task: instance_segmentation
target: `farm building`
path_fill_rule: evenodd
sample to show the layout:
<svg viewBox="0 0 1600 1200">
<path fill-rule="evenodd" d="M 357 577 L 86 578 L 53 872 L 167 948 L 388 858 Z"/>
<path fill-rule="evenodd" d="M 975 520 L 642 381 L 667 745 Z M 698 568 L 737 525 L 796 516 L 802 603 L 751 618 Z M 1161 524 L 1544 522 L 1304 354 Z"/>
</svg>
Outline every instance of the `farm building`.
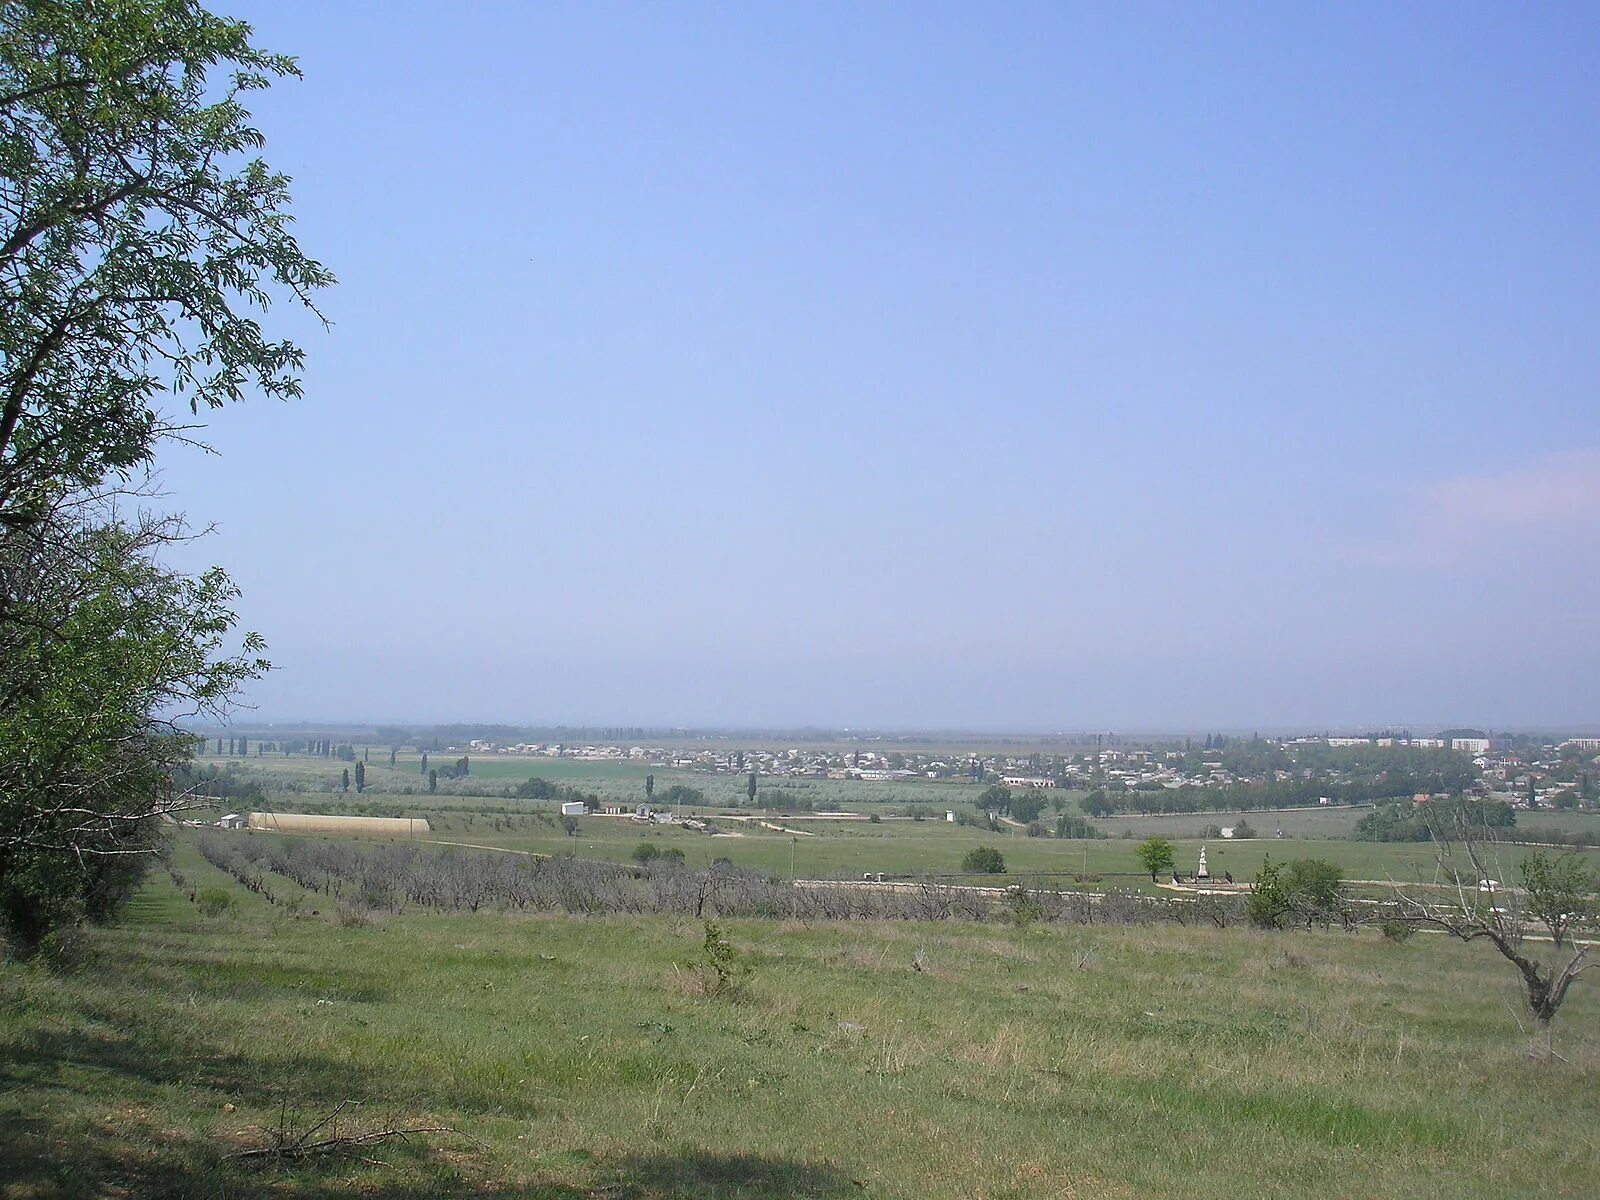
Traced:
<svg viewBox="0 0 1600 1200">
<path fill-rule="evenodd" d="M 226 829 L 237 829 L 246 827 L 247 819 L 243 814 L 231 813 L 223 816 L 216 824 L 220 827 Z"/>
<path fill-rule="evenodd" d="M 430 833 L 429 822 L 424 818 L 367 817 L 273 812 L 251 812 L 248 819 L 248 828 L 255 830 L 301 833 L 308 832 L 351 834 L 374 836 L 411 836 Z"/>
<path fill-rule="evenodd" d="M 566 816 L 581 816 L 586 814 L 587 808 L 583 802 L 579 801 L 566 801 L 561 804 L 560 809 L 561 815 Z"/>
</svg>

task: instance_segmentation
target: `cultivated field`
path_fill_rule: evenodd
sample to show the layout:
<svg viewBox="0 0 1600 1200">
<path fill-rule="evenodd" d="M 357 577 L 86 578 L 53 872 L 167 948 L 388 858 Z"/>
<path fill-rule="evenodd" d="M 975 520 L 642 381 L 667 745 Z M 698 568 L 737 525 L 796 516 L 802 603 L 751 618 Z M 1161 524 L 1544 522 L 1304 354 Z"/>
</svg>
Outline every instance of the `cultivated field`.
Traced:
<svg viewBox="0 0 1600 1200">
<path fill-rule="evenodd" d="M 718 858 L 786 877 L 857 879 L 868 873 L 905 876 L 958 874 L 965 854 L 982 845 L 1000 849 L 1011 875 L 1050 874 L 1063 886 L 1121 887 L 1149 890 L 1149 874 L 1141 872 L 1134 838 L 1079 840 L 1029 837 L 1015 825 L 993 832 L 932 819 L 919 821 L 883 816 L 879 822 L 794 819 L 762 814 L 739 820 L 713 816 L 713 825 L 733 836 L 711 836 L 675 826 L 646 825 L 618 817 L 589 816 L 576 819 L 575 836 L 567 835 L 549 803 L 369 794 L 364 796 L 314 797 L 290 793 L 272 794 L 270 803 L 286 812 L 300 811 L 426 817 L 432 841 L 627 862 L 641 842 L 682 851 L 689 866 L 706 867 Z M 1243 882 L 1253 877 L 1265 859 L 1324 858 L 1340 866 L 1349 880 L 1431 881 L 1435 876 L 1435 857 L 1431 845 L 1371 843 L 1331 839 L 1295 838 L 1234 841 L 1172 838 L 1180 871 L 1193 873 L 1202 843 L 1207 847 L 1210 872 L 1220 880 L 1227 871 Z M 1530 850 L 1508 845 L 1500 850 L 1506 874 Z M 1600 850 L 1585 853 L 1600 864 Z"/>
<path fill-rule="evenodd" d="M 236 911 L 206 919 L 165 874 L 150 883 L 123 926 L 90 934 L 83 968 L 62 975 L 39 965 L 0 965 L 0 1191 L 18 1197 L 152 1196 L 676 1198 L 789 1197 L 1422 1197 L 1593 1196 L 1600 1166 L 1600 989 L 1580 984 L 1557 1023 L 1561 1062 L 1531 1062 L 1510 1010 L 1517 997 L 1504 964 L 1482 948 L 1419 935 L 1401 946 L 1363 935 L 944 923 L 848 924 L 732 923 L 726 934 L 747 974 L 736 996 L 706 995 L 702 924 L 659 917 L 404 916 L 346 928 L 312 895 L 294 917 L 235 887 L 183 843 L 175 866 L 187 889 L 229 888 Z M 341 1118 L 340 1133 L 394 1126 L 452 1126 L 447 1132 L 300 1167 L 250 1164 L 226 1156 L 271 1142 L 282 1122 L 301 1130 L 346 1099 L 361 1103 Z"/>
</svg>

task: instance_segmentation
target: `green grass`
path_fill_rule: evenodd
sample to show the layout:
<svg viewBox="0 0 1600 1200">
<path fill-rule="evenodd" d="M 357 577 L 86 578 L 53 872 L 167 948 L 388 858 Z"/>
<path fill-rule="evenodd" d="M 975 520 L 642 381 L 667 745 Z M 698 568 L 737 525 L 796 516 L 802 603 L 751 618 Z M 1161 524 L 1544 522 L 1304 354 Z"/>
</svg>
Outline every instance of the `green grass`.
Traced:
<svg viewBox="0 0 1600 1200">
<path fill-rule="evenodd" d="M 1557 1023 L 1564 1062 L 1533 1064 L 1503 1003 L 1514 994 L 1502 962 L 1483 950 L 1425 936 L 1398 947 L 1364 935 L 1263 935 L 1246 931 L 730 922 L 729 937 L 753 971 L 741 1002 L 707 998 L 694 983 L 703 927 L 666 918 L 408 916 L 357 929 L 271 907 L 240 890 L 237 916 L 205 921 L 163 875 L 142 892 L 122 927 L 94 932 L 85 968 L 57 975 L 40 965 L 0 965 L 0 1194 L 19 1197 L 170 1196 L 897 1197 L 1592 1196 L 1600 1152 L 1589 1133 L 1600 1118 L 1600 991 L 1580 984 Z M 362 1103 L 348 1128 L 445 1124 L 461 1130 L 371 1152 L 383 1167 L 343 1159 L 297 1168 L 247 1166 L 224 1156 L 267 1139 L 284 1111 L 301 1127 L 347 1098 Z M 177 863 L 189 887 L 227 883 L 183 844 Z"/>
</svg>

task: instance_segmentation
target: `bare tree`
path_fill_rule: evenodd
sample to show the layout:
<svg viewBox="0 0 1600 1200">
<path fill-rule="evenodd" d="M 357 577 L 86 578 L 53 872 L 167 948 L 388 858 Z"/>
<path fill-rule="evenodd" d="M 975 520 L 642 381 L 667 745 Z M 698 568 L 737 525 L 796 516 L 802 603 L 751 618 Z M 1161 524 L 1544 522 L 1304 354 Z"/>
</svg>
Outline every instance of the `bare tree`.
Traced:
<svg viewBox="0 0 1600 1200">
<path fill-rule="evenodd" d="M 1593 916 L 1600 879 L 1575 852 L 1555 857 L 1539 850 L 1529 855 L 1517 868 L 1521 887 L 1505 885 L 1496 831 L 1483 820 L 1482 809 L 1460 802 L 1428 812 L 1441 872 L 1453 894 L 1440 898 L 1437 889 L 1393 889 L 1397 916 L 1410 924 L 1441 930 L 1467 942 L 1485 940 L 1518 970 L 1528 1008 L 1546 1055 L 1552 1054 L 1551 1025 L 1573 981 L 1596 963 L 1589 958 L 1590 946 L 1574 938 L 1572 931 Z"/>
</svg>

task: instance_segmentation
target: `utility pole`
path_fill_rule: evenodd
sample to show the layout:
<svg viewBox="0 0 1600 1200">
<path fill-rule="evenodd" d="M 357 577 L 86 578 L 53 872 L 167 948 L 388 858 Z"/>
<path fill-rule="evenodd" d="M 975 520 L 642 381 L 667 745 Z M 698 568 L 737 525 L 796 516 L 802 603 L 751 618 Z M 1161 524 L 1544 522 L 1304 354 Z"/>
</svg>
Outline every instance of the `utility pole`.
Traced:
<svg viewBox="0 0 1600 1200">
<path fill-rule="evenodd" d="M 791 882 L 795 881 L 796 875 L 795 856 L 798 839 L 797 836 L 791 835 Z"/>
</svg>

